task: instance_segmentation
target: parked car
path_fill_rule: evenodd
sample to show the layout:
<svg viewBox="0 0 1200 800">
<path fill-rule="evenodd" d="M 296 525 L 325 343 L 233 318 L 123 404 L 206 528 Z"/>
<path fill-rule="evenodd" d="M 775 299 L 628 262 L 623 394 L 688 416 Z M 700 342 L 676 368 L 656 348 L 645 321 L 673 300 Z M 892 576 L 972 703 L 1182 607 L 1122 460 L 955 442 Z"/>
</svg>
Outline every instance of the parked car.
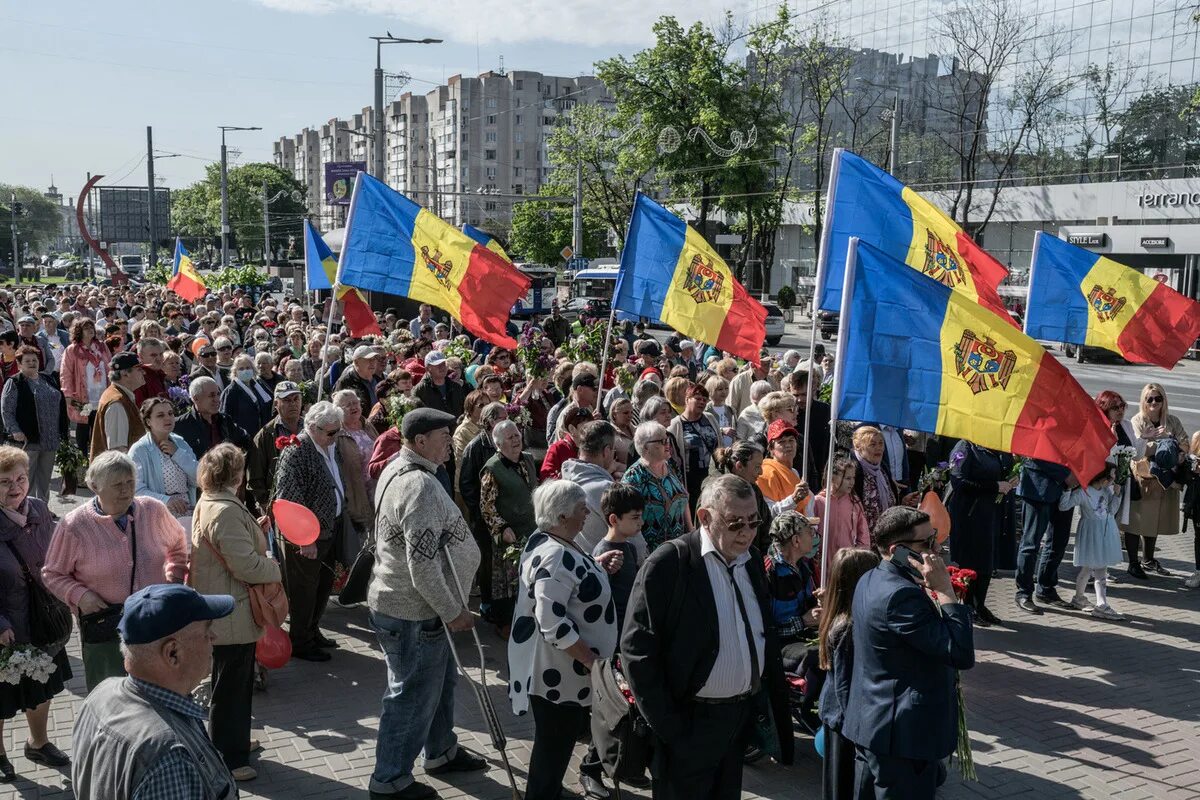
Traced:
<svg viewBox="0 0 1200 800">
<path fill-rule="evenodd" d="M 1130 363 L 1119 354 L 1107 349 L 1093 346 L 1081 346 L 1071 343 L 1063 343 L 1063 353 L 1068 358 L 1075 358 L 1078 363 L 1095 362 L 1111 362 L 1119 364 L 1126 364 Z"/>
<path fill-rule="evenodd" d="M 821 338 L 826 341 L 832 339 L 838 330 L 839 324 L 839 313 L 825 310 L 818 311 L 818 325 Z"/>
<path fill-rule="evenodd" d="M 767 316 L 765 322 L 766 341 L 769 346 L 777 346 L 780 342 L 785 332 L 785 319 L 782 310 L 774 303 L 767 302 L 763 304 L 767 311 Z"/>
</svg>

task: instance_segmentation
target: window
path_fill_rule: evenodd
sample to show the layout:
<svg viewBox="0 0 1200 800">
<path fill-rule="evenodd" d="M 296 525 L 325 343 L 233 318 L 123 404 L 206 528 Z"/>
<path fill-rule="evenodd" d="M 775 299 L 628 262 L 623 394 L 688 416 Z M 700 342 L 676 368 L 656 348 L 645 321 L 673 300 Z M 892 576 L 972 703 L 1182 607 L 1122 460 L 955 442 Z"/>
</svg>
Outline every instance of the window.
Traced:
<svg viewBox="0 0 1200 800">
<path fill-rule="evenodd" d="M 518 130 L 514 132 L 514 141 L 517 143 L 523 143 L 523 131 Z"/>
<path fill-rule="evenodd" d="M 486 118 L 486 124 L 491 125 L 496 125 L 496 115 L 488 115 Z"/>
<path fill-rule="evenodd" d="M 497 106 L 497 101 L 495 97 L 487 97 L 486 107 L 489 109 L 495 109 Z"/>
<path fill-rule="evenodd" d="M 514 167 L 513 169 L 514 177 L 521 177 L 522 172 L 522 168 L 520 167 Z"/>
<path fill-rule="evenodd" d="M 524 152 L 519 148 L 514 151 L 514 160 L 522 160 L 522 153 Z"/>
<path fill-rule="evenodd" d="M 546 115 L 543 119 L 543 126 L 554 126 L 554 118 Z"/>
<path fill-rule="evenodd" d="M 490 131 L 485 134 L 485 141 L 488 143 L 495 143 L 497 140 L 497 135 L 495 131 Z"/>
<path fill-rule="evenodd" d="M 523 184 L 512 184 L 512 192 L 515 194 L 523 194 Z"/>
<path fill-rule="evenodd" d="M 492 180 L 496 178 L 496 167 L 487 167 L 485 170 L 485 175 L 487 179 Z"/>
<path fill-rule="evenodd" d="M 485 160 L 496 160 L 496 149 L 485 149 Z"/>
<path fill-rule="evenodd" d="M 469 139 L 469 131 L 461 131 L 461 142 L 466 143 Z"/>
<path fill-rule="evenodd" d="M 515 116 L 515 124 L 518 125 L 522 124 L 522 116 L 518 114 L 516 115 Z"/>
<path fill-rule="evenodd" d="M 514 79 L 514 90 L 523 90 L 523 79 Z"/>
</svg>

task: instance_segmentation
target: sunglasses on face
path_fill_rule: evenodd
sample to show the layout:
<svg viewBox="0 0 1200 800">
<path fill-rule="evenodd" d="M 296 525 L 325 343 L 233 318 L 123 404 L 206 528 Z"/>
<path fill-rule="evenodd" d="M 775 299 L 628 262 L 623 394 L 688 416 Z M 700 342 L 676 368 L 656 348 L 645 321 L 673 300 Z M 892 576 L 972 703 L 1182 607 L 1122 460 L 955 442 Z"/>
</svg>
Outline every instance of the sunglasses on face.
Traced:
<svg viewBox="0 0 1200 800">
<path fill-rule="evenodd" d="M 937 531 L 935 528 L 934 531 L 928 538 L 906 540 L 901 544 L 913 544 L 924 545 L 925 548 L 932 551 L 937 548 Z"/>
<path fill-rule="evenodd" d="M 761 519 L 757 517 L 753 517 L 744 521 L 739 517 L 731 521 L 727 521 L 725 524 L 726 529 L 732 533 L 737 533 L 747 528 L 756 529 L 761 523 Z"/>
<path fill-rule="evenodd" d="M 1163 402 L 1163 397 L 1159 396 L 1152 396 L 1146 398 L 1147 404 L 1157 404 Z"/>
</svg>

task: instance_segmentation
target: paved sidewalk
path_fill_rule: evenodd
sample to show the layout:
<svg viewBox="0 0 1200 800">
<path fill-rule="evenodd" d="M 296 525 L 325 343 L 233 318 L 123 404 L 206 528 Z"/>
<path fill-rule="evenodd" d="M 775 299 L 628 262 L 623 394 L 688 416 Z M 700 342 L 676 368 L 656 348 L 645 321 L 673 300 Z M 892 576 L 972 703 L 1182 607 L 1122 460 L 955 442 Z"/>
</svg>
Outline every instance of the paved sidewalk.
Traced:
<svg viewBox="0 0 1200 800">
<path fill-rule="evenodd" d="M 1163 540 L 1160 557 L 1178 576 L 1139 583 L 1127 580 L 1110 587 L 1112 605 L 1131 618 L 1125 623 L 1101 622 L 1081 613 L 1051 610 L 1039 618 L 1026 615 L 1012 605 L 1012 579 L 993 581 L 991 608 L 1008 623 L 1005 627 L 977 631 L 978 665 L 964 679 L 979 781 L 964 785 L 954 768 L 939 797 L 1134 798 L 1200 798 L 1200 592 L 1182 590 L 1182 576 L 1191 571 L 1192 533 Z M 241 797 L 292 800 L 299 798 L 364 798 L 371 770 L 385 670 L 363 609 L 331 608 L 325 618 L 341 647 L 327 664 L 296 662 L 271 673 L 267 693 L 254 695 L 255 733 L 266 747 L 258 759 L 259 779 L 241 786 Z M 457 716 L 461 741 L 489 758 L 492 768 L 451 784 L 427 777 L 445 799 L 507 800 L 512 794 L 472 694 L 460 683 Z M 794 800 L 820 797 L 820 763 L 808 738 L 797 738 L 797 765 L 758 764 L 745 769 L 745 797 Z M 484 640 L 492 696 L 509 738 L 508 753 L 520 787 L 524 786 L 532 729 L 530 717 L 513 718 L 495 670 L 505 664 L 504 644 L 488 631 Z M 25 726 L 23 717 L 13 721 L 5 744 L 20 776 L 13 785 L 0 785 L 0 800 L 19 797 L 61 800 L 71 797 L 59 772 L 30 764 L 20 754 Z M 67 750 L 75 711 L 84 694 L 77 642 L 71 642 L 72 665 L 77 677 L 51 707 L 53 741 Z M 456 637 L 465 662 L 478 663 L 469 636 Z M 60 514 L 68 507 L 57 501 L 53 505 Z M 572 771 L 567 787 L 577 787 Z"/>
</svg>

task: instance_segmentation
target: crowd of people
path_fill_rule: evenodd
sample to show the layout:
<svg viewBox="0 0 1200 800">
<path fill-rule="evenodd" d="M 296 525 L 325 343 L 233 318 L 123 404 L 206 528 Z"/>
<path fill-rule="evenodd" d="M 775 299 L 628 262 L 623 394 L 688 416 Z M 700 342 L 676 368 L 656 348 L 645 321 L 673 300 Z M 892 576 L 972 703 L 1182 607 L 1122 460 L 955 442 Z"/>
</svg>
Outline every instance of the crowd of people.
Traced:
<svg viewBox="0 0 1200 800">
<path fill-rule="evenodd" d="M 371 796 L 410 799 L 437 796 L 413 775 L 419 755 L 427 775 L 480 770 L 488 762 L 458 743 L 453 719 L 457 674 L 449 637 L 485 621 L 507 642 L 507 680 L 513 714 L 532 714 L 535 729 L 525 797 L 558 798 L 576 741 L 589 741 L 594 670 L 617 670 L 652 734 L 651 781 L 655 797 L 737 798 L 747 752 L 791 762 L 794 736 L 786 671 L 819 688 L 827 797 L 932 796 L 955 744 L 955 672 L 973 665 L 972 627 L 1003 624 L 987 600 L 994 569 L 1016 570 L 1018 610 L 1034 615 L 1050 604 L 1120 621 L 1107 595 L 1108 570 L 1127 559 L 1129 578 L 1142 581 L 1170 574 L 1155 556 L 1156 539 L 1200 524 L 1200 432 L 1189 440 L 1159 383 L 1146 385 L 1128 422 L 1125 401 L 1111 390 L 1096 397 L 1119 441 L 1103 474 L 1077 477 L 1061 467 L 867 421 L 830 423 L 831 354 L 789 352 L 750 364 L 674 333 L 660 340 L 628 324 L 598 351 L 587 327 L 554 311 L 511 331 L 521 344 L 513 351 L 464 335 L 424 304 L 410 321 L 391 308 L 377 315 L 382 334 L 359 338 L 325 325 L 327 308 L 233 291 L 190 304 L 158 288 L 34 287 L 0 294 L 0 413 L 6 441 L 0 455 L 0 645 L 37 645 L 53 661 L 50 679 L 0 683 L 0 718 L 28 717 L 26 760 L 71 769 L 77 798 L 235 797 L 237 782 L 255 779 L 251 730 L 257 641 L 283 621 L 293 660 L 336 663 L 337 643 L 322 630 L 322 615 L 356 563 L 373 557 L 365 605 L 387 667 Z M 50 703 L 72 676 L 62 637 L 46 643 L 47 611 L 74 616 L 88 691 L 69 756 L 46 737 Z M 302 504 L 316 519 L 316 538 L 301 545 L 282 535 L 274 513 L 276 500 Z M 91 496 L 60 520 L 46 506 L 56 463 L 66 491 L 80 469 Z M 609 798 L 604 759 L 593 740 L 582 761 L 580 790 L 594 800 Z M 1056 588 L 1078 507 L 1075 592 L 1065 599 Z M 944 496 L 951 530 L 938 531 L 916 506 L 928 490 Z M 974 571 L 968 587 L 953 586 L 946 563 Z M 206 705 L 191 694 L 212 673 Z M 1188 588 L 1200 585 L 1199 545 Z M 5 749 L 0 778 L 17 773 Z"/>
</svg>

